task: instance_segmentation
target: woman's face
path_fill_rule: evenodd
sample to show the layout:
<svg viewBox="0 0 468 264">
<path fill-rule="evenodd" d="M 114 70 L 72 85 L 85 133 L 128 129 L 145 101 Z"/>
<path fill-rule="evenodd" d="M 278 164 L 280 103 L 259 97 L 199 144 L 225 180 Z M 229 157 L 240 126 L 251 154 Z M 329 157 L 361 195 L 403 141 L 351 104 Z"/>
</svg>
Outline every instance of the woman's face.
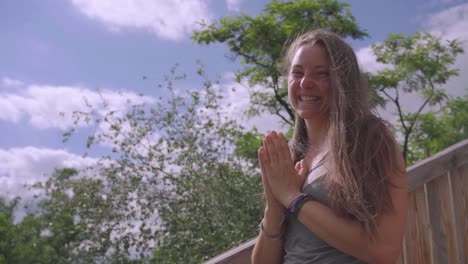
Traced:
<svg viewBox="0 0 468 264">
<path fill-rule="evenodd" d="M 326 50 L 322 47 L 318 45 L 303 45 L 296 53 L 292 61 L 288 79 L 288 91 L 289 101 L 300 117 L 307 119 L 312 119 L 318 117 L 322 118 L 328 115 L 330 107 L 330 91 L 331 87 L 330 74 L 330 66 Z"/>
</svg>

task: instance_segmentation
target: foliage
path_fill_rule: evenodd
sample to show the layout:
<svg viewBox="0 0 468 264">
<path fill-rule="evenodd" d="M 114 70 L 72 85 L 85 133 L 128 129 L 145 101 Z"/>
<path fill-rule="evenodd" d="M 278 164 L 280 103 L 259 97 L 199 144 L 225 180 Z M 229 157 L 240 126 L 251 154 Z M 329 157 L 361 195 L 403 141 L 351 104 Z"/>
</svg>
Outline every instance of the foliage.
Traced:
<svg viewBox="0 0 468 264">
<path fill-rule="evenodd" d="M 407 36 L 400 34 L 392 34 L 381 44 L 374 44 L 372 47 L 378 62 L 382 63 L 388 67 L 374 74 L 369 74 L 371 86 L 374 90 L 381 94 L 396 107 L 399 120 L 399 127 L 403 135 L 403 154 L 408 164 L 409 159 L 409 140 L 414 128 L 427 105 L 433 106 L 442 104 L 447 98 L 446 91 L 444 86 L 451 77 L 458 75 L 458 70 L 450 68 L 458 55 L 463 52 L 461 44 L 458 40 L 450 40 L 445 42 L 441 38 L 428 33 L 422 33 L 418 32 L 411 36 Z M 415 112 L 406 111 L 401 105 L 401 94 L 418 93 L 423 100 L 423 102 Z"/>
<path fill-rule="evenodd" d="M 419 121 L 414 127 L 413 132 L 409 139 L 409 148 L 410 146 L 409 159 L 410 163 L 426 158 L 440 151 L 449 146 L 468 138 L 468 94 L 463 97 L 458 97 L 447 100 L 445 105 L 437 112 L 431 112 L 421 115 Z"/>
<path fill-rule="evenodd" d="M 66 225 L 62 225 L 61 219 L 54 222 L 50 222 L 45 218 L 41 216 L 28 215 L 18 224 L 13 223 L 13 213 L 17 206 L 17 199 L 7 205 L 0 197 L 0 263 L 69 263 L 70 259 L 66 253 L 66 248 L 69 241 L 67 237 L 63 235 L 74 229 Z M 45 231 L 51 231 L 58 235 L 52 235 Z"/>
<path fill-rule="evenodd" d="M 120 216 L 117 210 L 112 211 L 112 201 L 105 198 L 110 191 L 103 183 L 102 178 L 93 174 L 85 175 L 74 169 L 65 168 L 55 171 L 45 183 L 37 183 L 31 187 L 43 190 L 43 194 L 40 198 L 39 205 L 41 211 L 38 216 L 45 225 L 50 243 L 64 245 L 58 253 L 62 259 L 62 263 L 79 263 L 119 261 L 124 262 L 128 257 L 116 248 L 111 257 L 108 251 L 112 241 L 110 234 L 119 224 L 112 221 Z"/>
<path fill-rule="evenodd" d="M 234 153 L 237 156 L 245 158 L 249 160 L 257 167 L 258 156 L 257 152 L 259 147 L 263 144 L 263 135 L 259 133 L 255 130 L 249 131 L 243 134 L 240 138 L 236 143 L 236 147 Z"/>
<path fill-rule="evenodd" d="M 250 85 L 251 103 L 248 113 L 251 116 L 264 112 L 277 115 L 286 123 L 292 125 L 294 120 L 294 115 L 287 99 L 287 88 L 279 70 L 282 58 L 283 47 L 289 40 L 300 32 L 320 28 L 325 28 L 335 32 L 344 37 L 350 37 L 356 39 L 366 37 L 367 33 L 359 28 L 351 12 L 347 3 L 342 3 L 336 0 L 320 0 L 316 1 L 302 0 L 284 1 L 272 0 L 264 9 L 262 14 L 253 17 L 243 14 L 237 17 L 228 16 L 221 18 L 218 22 L 208 25 L 202 23 L 204 30 L 194 32 L 193 39 L 200 44 L 225 43 L 233 55 L 232 59 L 241 57 L 244 68 L 236 74 L 238 81 L 247 79 Z M 259 88 L 254 88 L 257 84 Z"/>
<path fill-rule="evenodd" d="M 70 230 L 78 230 L 79 236 L 71 246 L 75 255 L 83 262 L 128 262 L 133 259 L 146 262 L 151 259 L 157 263 L 198 263 L 224 251 L 255 235 L 261 215 L 261 181 L 258 170 L 247 156 L 235 155 L 236 146 L 248 133 L 231 118 L 221 114 L 219 86 L 205 79 L 203 89 L 183 92 L 173 89 L 173 82 L 185 77 L 176 75 L 175 69 L 160 88 L 167 87 L 169 98 L 155 102 L 155 107 L 129 102 L 130 112 L 120 112 L 107 108 L 103 118 L 91 105 L 89 111 L 76 112 L 74 116 L 76 124 L 84 119 L 100 128 L 87 141 L 90 147 L 97 144 L 112 144 L 112 154 L 101 159 L 100 166 L 83 175 L 57 175 L 44 184 L 35 186 L 44 189 L 49 199 L 42 203 L 44 214 L 52 218 L 64 211 L 75 219 L 75 226 Z M 73 130 L 65 133 L 65 139 L 74 134 Z M 203 71 L 199 69 L 198 74 L 203 75 Z"/>
</svg>

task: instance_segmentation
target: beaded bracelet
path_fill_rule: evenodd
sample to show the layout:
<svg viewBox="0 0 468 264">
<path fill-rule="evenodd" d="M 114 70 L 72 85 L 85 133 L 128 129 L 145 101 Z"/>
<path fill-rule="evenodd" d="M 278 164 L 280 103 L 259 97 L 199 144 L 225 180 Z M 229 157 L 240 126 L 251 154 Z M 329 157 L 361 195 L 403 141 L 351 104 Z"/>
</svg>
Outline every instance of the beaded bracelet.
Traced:
<svg viewBox="0 0 468 264">
<path fill-rule="evenodd" d="M 284 211 L 285 218 L 287 218 L 289 216 L 296 216 L 299 211 L 305 202 L 312 200 L 314 200 L 313 196 L 310 194 L 305 193 L 301 193 L 301 194 L 297 196 L 290 202 L 288 206 Z"/>
<path fill-rule="evenodd" d="M 276 240 L 281 238 L 284 233 L 284 230 L 277 234 L 272 234 L 268 232 L 264 229 L 263 223 L 263 219 L 262 218 L 260 225 L 260 230 L 261 234 L 270 239 Z M 284 219 L 283 217 L 283 222 L 282 220 L 281 225 L 283 224 Z"/>
<path fill-rule="evenodd" d="M 311 194 L 301 193 L 301 194 L 297 196 L 289 203 L 288 207 L 284 209 L 283 218 L 281 222 L 281 226 L 282 225 L 287 222 L 289 216 L 296 216 L 299 211 L 305 202 L 312 200 L 314 200 L 313 196 Z M 270 239 L 276 240 L 277 239 L 281 238 L 284 233 L 284 230 L 277 234 L 272 234 L 264 230 L 263 222 L 263 218 L 260 224 L 260 228 L 261 234 Z"/>
</svg>

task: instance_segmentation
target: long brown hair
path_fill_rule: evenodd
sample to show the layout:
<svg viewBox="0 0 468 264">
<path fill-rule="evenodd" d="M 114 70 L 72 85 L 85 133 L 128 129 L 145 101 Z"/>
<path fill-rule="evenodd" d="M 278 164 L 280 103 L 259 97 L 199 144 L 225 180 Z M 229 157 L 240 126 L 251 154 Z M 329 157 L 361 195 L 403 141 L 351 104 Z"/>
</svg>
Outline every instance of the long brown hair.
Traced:
<svg viewBox="0 0 468 264">
<path fill-rule="evenodd" d="M 318 45 L 324 48 L 328 54 L 330 65 L 331 87 L 331 96 L 328 137 L 329 141 L 329 150 L 326 157 L 325 164 L 328 171 L 325 181 L 330 206 L 338 215 L 358 220 L 364 227 L 367 233 L 374 239 L 376 232 L 376 216 L 383 211 L 393 209 L 389 189 L 390 182 L 386 176 L 389 171 L 401 171 L 397 164 L 396 157 L 397 152 L 392 133 L 386 123 L 371 111 L 369 93 L 367 86 L 360 71 L 356 56 L 351 47 L 337 35 L 331 32 L 323 30 L 314 30 L 300 35 L 290 45 L 282 65 L 284 69 L 289 69 L 292 59 L 299 48 L 305 45 Z M 294 162 L 303 159 L 307 151 L 308 143 L 305 121 L 296 112 L 294 134 L 291 142 Z"/>
</svg>

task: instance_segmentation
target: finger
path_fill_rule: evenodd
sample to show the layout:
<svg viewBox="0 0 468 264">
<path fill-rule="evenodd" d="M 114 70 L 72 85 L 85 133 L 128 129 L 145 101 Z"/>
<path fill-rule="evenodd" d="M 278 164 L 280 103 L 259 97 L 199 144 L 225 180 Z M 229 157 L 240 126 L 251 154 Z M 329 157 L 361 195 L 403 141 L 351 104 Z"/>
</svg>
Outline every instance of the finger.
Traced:
<svg viewBox="0 0 468 264">
<path fill-rule="evenodd" d="M 280 133 L 279 136 L 281 140 L 281 145 L 286 156 L 291 157 L 291 151 L 286 138 L 283 133 Z"/>
<path fill-rule="evenodd" d="M 300 172 L 302 167 L 301 166 L 301 162 L 297 162 L 295 166 L 295 170 L 299 173 Z"/>
<path fill-rule="evenodd" d="M 263 179 L 263 175 L 265 174 L 264 162 L 263 161 L 265 155 L 265 151 L 263 147 L 260 147 L 258 150 L 258 157 L 260 169 L 261 169 L 262 177 Z"/>
<path fill-rule="evenodd" d="M 270 165 L 265 149 L 261 147 L 258 152 L 259 156 L 260 165 L 262 173 L 262 181 L 264 181 L 264 186 L 267 182 L 266 181 L 270 171 Z"/>
<path fill-rule="evenodd" d="M 267 163 L 268 165 L 268 160 L 265 149 L 262 147 L 260 147 L 258 152 L 259 162 L 262 174 L 262 180 L 265 180 L 266 174 L 266 169 L 265 167 Z"/>
<path fill-rule="evenodd" d="M 265 136 L 264 144 L 266 145 L 268 152 L 270 164 L 278 164 L 278 154 L 273 141 L 273 134 L 272 134 Z"/>
<path fill-rule="evenodd" d="M 308 171 L 309 173 L 309 167 L 308 165 L 304 160 L 303 158 L 300 162 L 301 170 L 300 169 L 299 174 L 303 177 L 307 177 Z"/>
<path fill-rule="evenodd" d="M 282 140 L 279 133 L 276 133 L 274 130 L 272 133 L 272 141 L 276 155 L 277 155 L 279 161 L 283 161 L 284 155 L 284 154 L 282 151 Z"/>
<path fill-rule="evenodd" d="M 263 142 L 263 148 L 265 152 L 266 158 L 267 156 L 267 161 L 269 162 L 271 161 L 270 154 L 270 150 L 269 150 L 267 145 L 266 138 L 267 138 L 269 134 L 265 136 Z"/>
<path fill-rule="evenodd" d="M 269 188 L 269 185 L 266 178 L 266 174 L 265 167 L 264 162 L 265 164 L 265 159 L 267 159 L 265 149 L 262 147 L 260 147 L 258 151 L 258 155 L 259 163 L 261 171 L 262 183 L 264 191 L 263 196 L 263 202 L 266 204 L 268 204 L 268 200 L 271 192 Z"/>
<path fill-rule="evenodd" d="M 288 164 L 292 164 L 292 159 L 289 146 L 288 147 L 287 141 L 283 133 L 279 133 L 277 142 L 280 158 L 284 163 Z"/>
</svg>

